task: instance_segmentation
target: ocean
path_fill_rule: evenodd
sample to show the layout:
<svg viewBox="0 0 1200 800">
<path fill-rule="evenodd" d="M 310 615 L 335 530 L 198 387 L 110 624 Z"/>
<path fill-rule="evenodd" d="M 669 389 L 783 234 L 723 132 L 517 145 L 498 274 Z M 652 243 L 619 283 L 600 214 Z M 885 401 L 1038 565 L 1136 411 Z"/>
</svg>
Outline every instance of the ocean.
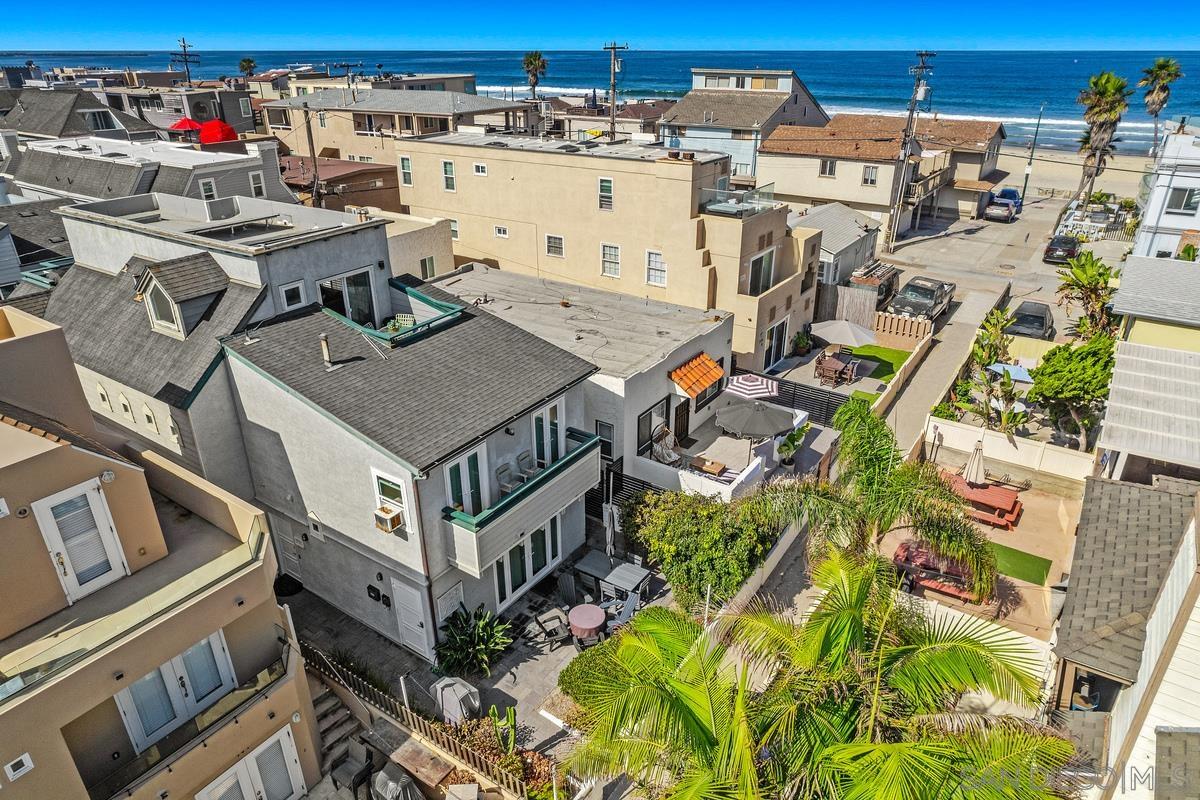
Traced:
<svg viewBox="0 0 1200 800">
<path fill-rule="evenodd" d="M 953 51 L 939 53 L 932 61 L 934 69 L 928 80 L 932 91 L 922 110 L 953 118 L 993 118 L 1005 122 L 1009 145 L 1025 145 L 1031 139 L 1040 106 L 1045 105 L 1038 147 L 1074 150 L 1084 128 L 1075 99 L 1090 75 L 1108 68 L 1135 84 L 1142 70 L 1162 54 L 1178 58 L 1186 77 L 1175 84 L 1164 118 L 1200 114 L 1200 51 L 1172 53 L 1134 52 Z M 896 51 L 629 51 L 625 53 L 617 87 L 620 94 L 629 98 L 682 96 L 689 87 L 691 66 L 793 68 L 828 112 L 903 113 L 913 84 L 907 67 L 915 61 L 913 53 Z M 244 51 L 195 51 L 201 62 L 192 72 L 197 79 L 234 75 L 241 57 L 254 57 L 260 69 L 298 64 L 362 63 L 362 71 L 427 72 L 475 72 L 479 93 L 495 95 L 528 94 L 519 51 L 453 51 L 250 50 Z M 542 93 L 582 95 L 595 89 L 605 93 L 608 82 L 608 54 L 598 51 L 543 51 L 550 67 L 538 91 Z M 165 69 L 170 57 L 167 52 L 23 52 L 0 51 L 0 64 L 22 63 L 30 58 L 43 67 L 62 65 Z M 1138 90 L 1120 127 L 1117 149 L 1129 153 L 1147 153 L 1154 129 Z"/>
</svg>

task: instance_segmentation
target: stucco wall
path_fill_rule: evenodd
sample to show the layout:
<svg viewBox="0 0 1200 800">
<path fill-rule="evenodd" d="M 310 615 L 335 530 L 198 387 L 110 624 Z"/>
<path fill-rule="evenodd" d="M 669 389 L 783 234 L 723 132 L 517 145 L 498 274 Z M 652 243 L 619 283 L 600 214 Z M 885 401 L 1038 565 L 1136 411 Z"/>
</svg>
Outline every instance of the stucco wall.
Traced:
<svg viewBox="0 0 1200 800">
<path fill-rule="evenodd" d="M 1131 319 L 1126 338 L 1130 342 L 1193 352 L 1200 352 L 1200 328 L 1183 326 L 1146 319 Z"/>
</svg>

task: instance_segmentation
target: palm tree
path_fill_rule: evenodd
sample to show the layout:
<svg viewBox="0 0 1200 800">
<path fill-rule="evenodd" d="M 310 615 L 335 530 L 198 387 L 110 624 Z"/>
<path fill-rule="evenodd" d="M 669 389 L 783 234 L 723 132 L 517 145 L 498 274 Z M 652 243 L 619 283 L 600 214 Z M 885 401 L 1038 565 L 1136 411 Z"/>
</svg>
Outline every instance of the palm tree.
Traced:
<svg viewBox="0 0 1200 800">
<path fill-rule="evenodd" d="M 257 68 L 256 62 L 253 58 L 245 57 L 240 60 L 238 70 L 248 78 L 256 72 Z"/>
<path fill-rule="evenodd" d="M 747 501 L 761 503 L 778 524 L 807 520 L 809 551 L 819 555 L 831 545 L 865 560 L 875 555 L 885 535 L 902 529 L 943 558 L 957 562 L 968 574 L 972 591 L 983 598 L 992 595 L 996 573 L 995 555 L 987 538 L 968 518 L 964 502 L 942 477 L 936 463 L 903 460 L 898 450 L 895 435 L 885 420 L 874 415 L 865 401 L 853 400 L 840 407 L 834 417 L 834 425 L 841 433 L 838 452 L 839 476 L 834 482 L 808 478 L 775 480 L 759 488 Z"/>
<path fill-rule="evenodd" d="M 1184 76 L 1178 61 L 1172 58 L 1161 57 L 1156 59 L 1152 66 L 1143 70 L 1143 77 L 1138 81 L 1137 86 L 1146 89 L 1144 100 L 1147 111 L 1154 119 L 1154 135 L 1151 156 L 1156 156 L 1159 143 L 1159 116 L 1166 107 L 1170 94 L 1170 84 Z"/>
<path fill-rule="evenodd" d="M 1076 338 L 1089 339 L 1097 333 L 1116 334 L 1117 318 L 1111 314 L 1110 305 L 1116 292 L 1115 281 L 1120 277 L 1120 270 L 1112 268 L 1090 251 L 1082 251 L 1079 255 L 1069 260 L 1067 265 L 1057 270 L 1060 281 L 1057 291 L 1059 306 L 1065 305 L 1069 314 L 1074 304 L 1081 308 L 1082 316 L 1075 322 L 1075 334 Z"/>
<path fill-rule="evenodd" d="M 541 78 L 545 77 L 548 67 L 548 63 L 540 51 L 529 51 L 524 54 L 523 63 L 523 70 L 527 76 L 532 98 L 536 99 L 537 95 L 536 90 Z"/>
<path fill-rule="evenodd" d="M 1087 87 L 1080 92 L 1077 102 L 1084 107 L 1083 119 L 1088 125 L 1087 136 L 1089 151 L 1097 153 L 1104 152 L 1110 145 L 1121 117 L 1128 109 L 1128 97 L 1133 93 L 1125 80 L 1109 70 L 1089 78 Z M 1085 164 L 1079 192 L 1081 199 L 1091 193 L 1097 174 L 1095 166 L 1089 167 Z"/>
<path fill-rule="evenodd" d="M 1079 140 L 1079 153 L 1084 156 L 1084 170 L 1085 180 L 1089 178 L 1093 181 L 1105 171 L 1109 160 L 1115 152 L 1115 145 L 1122 139 L 1115 136 L 1111 137 L 1105 145 L 1092 147 L 1090 130 L 1083 133 Z"/>
<path fill-rule="evenodd" d="M 1033 655 L 1014 635 L 987 621 L 959 614 L 935 614 L 895 591 L 895 572 L 878 558 L 862 562 L 832 551 L 817 569 L 814 577 L 825 593 L 813 611 L 799 622 L 758 602 L 742 613 L 723 615 L 708 630 L 686 616 L 655 608 L 637 615 L 589 675 L 582 717 L 586 735 L 567 760 L 576 775 L 602 777 L 626 773 L 660 800 L 737 800 L 825 798 L 1040 800 L 1058 796 L 1053 779 L 1071 759 L 1072 745 L 1049 729 L 1023 719 L 957 711 L 954 706 L 965 692 L 979 692 L 1032 709 L 1040 696 Z"/>
</svg>

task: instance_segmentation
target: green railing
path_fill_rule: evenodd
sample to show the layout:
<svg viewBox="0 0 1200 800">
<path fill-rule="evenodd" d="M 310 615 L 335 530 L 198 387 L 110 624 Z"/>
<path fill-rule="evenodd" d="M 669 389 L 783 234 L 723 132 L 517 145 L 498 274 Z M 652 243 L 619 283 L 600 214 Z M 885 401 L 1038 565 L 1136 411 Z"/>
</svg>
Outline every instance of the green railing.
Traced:
<svg viewBox="0 0 1200 800">
<path fill-rule="evenodd" d="M 262 697 L 266 691 L 287 676 L 292 649 L 280 629 L 281 657 L 234 689 L 195 717 L 154 744 L 132 761 L 87 788 L 91 800 L 110 800 L 114 798 L 132 796 L 134 790 L 153 775 L 184 756 Z"/>
<path fill-rule="evenodd" d="M 479 531 L 533 494 L 571 466 L 599 447 L 599 436 L 572 428 L 566 429 L 567 451 L 562 458 L 546 467 L 519 485 L 511 492 L 501 498 L 498 502 L 474 515 L 449 507 L 443 509 L 444 518 L 473 532 Z"/>
<path fill-rule="evenodd" d="M 328 308 L 322 308 L 324 312 L 364 335 L 390 347 L 396 347 L 406 340 L 423 334 L 439 324 L 460 314 L 465 310 L 464 306 L 437 300 L 394 279 L 389 279 L 390 286 L 440 313 L 429 318 L 395 331 L 370 327 L 356 322 L 339 313 Z"/>
</svg>

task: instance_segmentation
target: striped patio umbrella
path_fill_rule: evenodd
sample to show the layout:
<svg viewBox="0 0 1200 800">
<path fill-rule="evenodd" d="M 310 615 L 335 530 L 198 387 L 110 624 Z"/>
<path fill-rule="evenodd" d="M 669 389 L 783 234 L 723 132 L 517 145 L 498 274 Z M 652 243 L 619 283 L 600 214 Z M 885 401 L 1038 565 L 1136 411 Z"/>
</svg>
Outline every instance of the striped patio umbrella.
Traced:
<svg viewBox="0 0 1200 800">
<path fill-rule="evenodd" d="M 734 395 L 749 399 L 757 399 L 777 396 L 779 391 L 779 385 L 777 381 L 763 376 L 752 374 L 741 374 L 732 376 L 725 390 Z"/>
</svg>

